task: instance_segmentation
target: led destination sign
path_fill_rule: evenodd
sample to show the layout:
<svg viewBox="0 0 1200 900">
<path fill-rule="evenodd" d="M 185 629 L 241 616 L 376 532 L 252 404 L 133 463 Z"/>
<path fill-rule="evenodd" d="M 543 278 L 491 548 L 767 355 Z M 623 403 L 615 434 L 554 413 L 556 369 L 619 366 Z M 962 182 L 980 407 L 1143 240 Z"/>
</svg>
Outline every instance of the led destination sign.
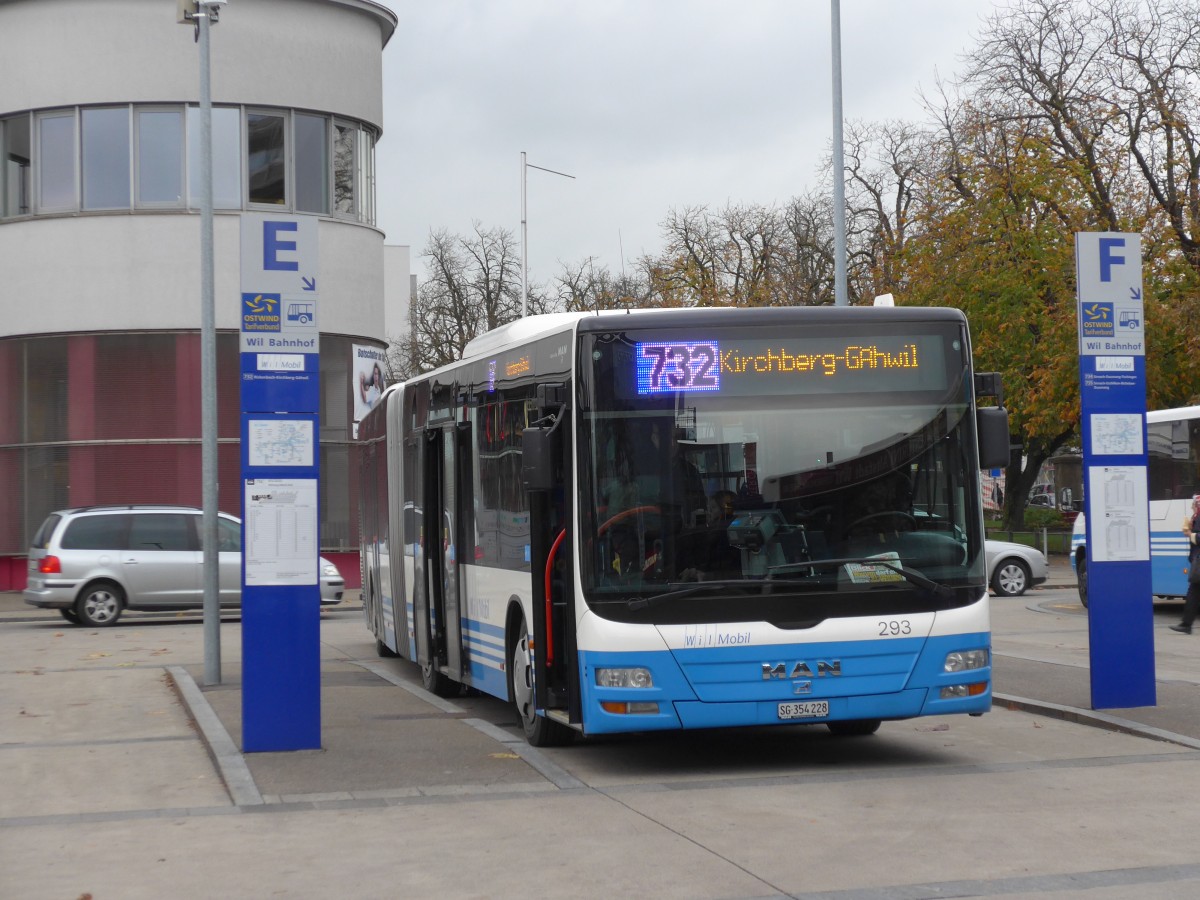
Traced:
<svg viewBox="0 0 1200 900">
<path fill-rule="evenodd" d="M 947 376 L 942 338 L 930 335 L 841 337 L 639 342 L 635 344 L 636 392 L 642 396 L 683 391 L 715 392 L 740 394 L 811 393 L 937 390 L 946 388 Z"/>
</svg>

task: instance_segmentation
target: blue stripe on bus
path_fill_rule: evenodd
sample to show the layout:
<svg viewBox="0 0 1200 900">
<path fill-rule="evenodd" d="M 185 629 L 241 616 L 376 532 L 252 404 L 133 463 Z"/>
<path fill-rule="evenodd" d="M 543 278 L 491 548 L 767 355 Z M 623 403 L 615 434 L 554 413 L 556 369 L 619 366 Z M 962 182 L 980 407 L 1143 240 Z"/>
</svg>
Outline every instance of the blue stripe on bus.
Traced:
<svg viewBox="0 0 1200 900">
<path fill-rule="evenodd" d="M 1151 532 L 1150 540 L 1151 554 L 1151 593 L 1156 596 L 1171 597 L 1184 597 L 1188 589 L 1186 569 L 1189 550 L 1188 540 L 1180 531 Z M 1072 568 L 1075 568 L 1075 551 L 1084 545 L 1085 541 L 1082 535 L 1074 534 L 1072 538 L 1071 547 L 1072 551 L 1071 560 Z"/>
<path fill-rule="evenodd" d="M 463 642 L 466 655 L 465 664 L 471 686 L 486 693 L 503 698 L 507 697 L 507 677 L 505 667 L 506 651 L 503 628 L 474 619 L 464 618 L 461 622 Z"/>
<path fill-rule="evenodd" d="M 815 644 L 709 648 L 688 650 L 620 653 L 580 651 L 583 676 L 582 693 L 586 734 L 677 729 L 684 727 L 722 727 L 808 723 L 861 718 L 906 718 L 920 715 L 985 712 L 991 707 L 990 667 L 950 674 L 944 670 L 946 655 L 953 651 L 991 647 L 987 632 L 916 639 L 833 642 Z M 597 667 L 645 667 L 652 672 L 653 688 L 602 688 L 595 683 Z M 779 703 L 806 700 L 828 700 L 829 716 L 818 719 L 779 720 Z M 603 701 L 658 703 L 658 713 L 622 714 L 606 712 L 600 705 Z M 987 690 L 975 697 L 940 699 L 941 686 L 987 682 Z M 763 667 L 783 664 L 787 675 L 802 661 L 814 675 L 763 679 Z M 840 661 L 842 674 L 817 676 L 818 662 Z M 798 686 L 808 692 L 795 693 Z"/>
</svg>

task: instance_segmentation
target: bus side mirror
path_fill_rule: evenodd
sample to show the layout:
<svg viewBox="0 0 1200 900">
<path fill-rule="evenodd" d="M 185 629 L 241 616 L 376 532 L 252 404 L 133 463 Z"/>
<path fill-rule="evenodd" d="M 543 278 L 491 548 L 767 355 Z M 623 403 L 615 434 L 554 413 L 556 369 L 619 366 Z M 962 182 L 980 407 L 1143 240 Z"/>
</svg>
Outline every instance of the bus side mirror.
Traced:
<svg viewBox="0 0 1200 900">
<path fill-rule="evenodd" d="M 977 430 L 979 443 L 979 464 L 981 469 L 1000 468 L 1007 467 L 1010 460 L 1010 440 L 1007 409 L 1000 407 L 983 407 L 976 409 Z"/>
<path fill-rule="evenodd" d="M 549 427 L 530 427 L 522 431 L 522 450 L 521 481 L 527 491 L 551 491 L 556 486 L 555 481 L 556 462 L 554 452 L 555 439 Z"/>
</svg>

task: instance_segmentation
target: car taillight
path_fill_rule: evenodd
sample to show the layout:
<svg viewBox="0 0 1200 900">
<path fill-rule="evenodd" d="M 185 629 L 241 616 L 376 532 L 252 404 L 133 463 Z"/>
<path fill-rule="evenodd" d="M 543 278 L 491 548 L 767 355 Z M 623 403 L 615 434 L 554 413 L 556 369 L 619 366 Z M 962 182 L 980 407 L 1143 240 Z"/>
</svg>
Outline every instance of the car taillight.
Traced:
<svg viewBox="0 0 1200 900">
<path fill-rule="evenodd" d="M 39 563 L 38 572 L 45 574 L 61 574 L 61 564 L 59 558 L 53 555 L 42 558 Z"/>
</svg>

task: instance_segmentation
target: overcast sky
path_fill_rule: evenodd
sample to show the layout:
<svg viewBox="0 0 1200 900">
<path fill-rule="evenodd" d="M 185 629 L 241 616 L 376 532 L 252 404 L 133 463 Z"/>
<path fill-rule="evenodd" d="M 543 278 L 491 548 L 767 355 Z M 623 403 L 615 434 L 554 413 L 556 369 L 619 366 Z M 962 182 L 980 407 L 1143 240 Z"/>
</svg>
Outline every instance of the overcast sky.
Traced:
<svg viewBox="0 0 1200 900">
<path fill-rule="evenodd" d="M 529 168 L 526 190 L 530 281 L 548 282 L 562 266 L 591 257 L 615 271 L 644 254 L 661 250 L 661 223 L 670 210 L 702 204 L 719 210 L 729 203 L 781 204 L 820 184 L 820 162 L 828 155 L 832 134 L 830 1 L 819 0 L 383 0 L 399 16 L 399 27 L 384 52 L 384 136 L 377 149 L 379 223 L 391 244 L 411 245 L 414 272 L 423 277 L 421 252 L 434 228 L 467 235 L 474 223 L 509 228 L 519 240 L 521 228 L 521 151 L 535 165 L 574 175 L 572 180 Z M 917 92 L 959 72 L 961 53 L 971 48 L 996 0 L 841 0 L 843 110 L 846 120 L 924 119 Z"/>
</svg>

